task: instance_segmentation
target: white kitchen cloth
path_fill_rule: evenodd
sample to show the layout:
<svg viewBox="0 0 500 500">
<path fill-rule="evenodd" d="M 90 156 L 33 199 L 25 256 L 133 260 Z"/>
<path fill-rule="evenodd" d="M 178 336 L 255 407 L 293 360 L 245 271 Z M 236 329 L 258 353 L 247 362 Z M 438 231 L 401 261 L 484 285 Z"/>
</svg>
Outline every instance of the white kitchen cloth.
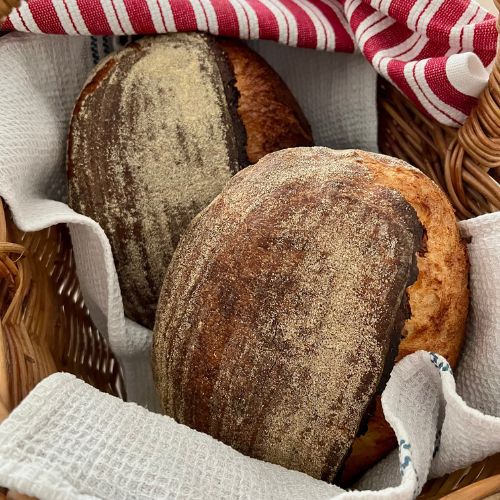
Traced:
<svg viewBox="0 0 500 500">
<path fill-rule="evenodd" d="M 48 37 L 13 34 L 0 38 L 0 60 L 3 72 L 0 81 L 0 194 L 10 207 L 20 228 L 31 232 L 63 221 L 69 224 L 83 293 L 96 325 L 108 338 L 123 367 L 129 398 L 151 409 L 157 409 L 151 378 L 150 359 L 150 332 L 125 319 L 109 244 L 101 228 L 93 221 L 74 212 L 63 203 L 66 191 L 64 161 L 65 139 L 72 104 L 94 60 L 114 42 L 83 37 Z M 280 498 L 289 494 L 282 482 L 305 481 L 311 492 L 301 497 L 323 494 L 325 485 L 295 473 L 287 479 L 270 466 L 244 458 L 205 437 L 214 453 L 203 459 L 199 434 L 186 430 L 171 442 L 164 441 L 158 428 L 141 434 L 140 422 L 155 422 L 154 426 L 167 426 L 165 437 L 178 428 L 167 420 L 100 394 L 79 382 L 67 382 L 67 378 L 57 375 L 45 381 L 0 428 L 0 484 L 31 493 L 31 487 L 44 488 L 40 498 L 73 498 L 106 497 L 105 490 L 95 491 L 83 479 L 96 473 L 104 476 L 99 485 L 111 481 L 110 487 L 121 487 L 114 478 L 121 466 L 130 471 L 130 484 L 141 483 L 140 464 L 147 463 L 149 454 L 170 456 L 174 462 L 164 470 L 196 487 L 172 490 L 172 497 L 196 498 L 207 488 L 220 488 L 220 498 L 227 498 L 266 485 L 269 498 Z M 500 352 L 498 311 L 500 303 L 500 213 L 460 223 L 465 235 L 473 238 L 470 244 L 472 306 L 469 336 L 457 376 L 459 394 L 444 360 L 422 353 L 403 360 L 395 369 L 383 399 L 388 419 L 395 429 L 400 440 L 401 466 L 397 454 L 393 454 L 362 479 L 358 487 L 377 489 L 391 485 L 396 488 L 379 493 L 349 493 L 364 498 L 411 498 L 425 481 L 431 462 L 439 421 L 444 420 L 431 474 L 445 473 L 499 451 Z M 87 443 L 83 455 L 72 455 L 64 436 L 75 434 Z M 375 93 L 373 89 L 352 96 L 354 100 L 373 96 L 363 105 L 374 113 Z M 71 407 L 80 419 L 73 429 L 65 408 L 70 408 L 69 401 L 75 401 Z M 62 399 L 42 396 L 53 388 L 55 383 L 66 396 Z M 91 410 L 101 400 L 114 409 L 111 413 Z M 368 135 L 376 133 L 376 123 L 366 123 L 358 129 Z M 41 472 L 52 465 L 66 469 L 53 477 Z M 33 413 L 46 416 L 44 422 L 34 419 L 32 424 L 22 416 Z M 48 438 L 39 454 L 35 453 L 37 438 Z M 107 473 L 97 466 L 99 457 L 107 457 Z M 144 476 L 156 481 L 155 468 L 152 464 Z M 332 110 L 332 120 L 340 119 L 346 112 Z M 362 106 L 345 95 L 345 106 Z M 130 443 L 130 455 L 120 448 L 121 441 Z M 241 489 L 226 490 L 226 484 L 242 484 Z M 192 474 L 193 463 L 201 465 L 198 474 Z M 186 447 L 194 452 L 188 456 L 180 455 Z M 315 115 L 310 112 L 308 116 L 315 129 Z M 355 142 L 350 145 L 356 147 L 370 142 Z M 55 400 L 69 402 L 55 407 Z M 215 471 L 210 465 L 218 463 L 221 467 Z M 229 471 L 236 479 L 228 478 L 224 471 Z M 147 445 L 148 438 L 159 446 Z M 295 64 L 291 51 L 289 65 Z M 326 93 L 324 108 L 329 107 Z M 51 434 L 52 425 L 59 427 Z"/>
<path fill-rule="evenodd" d="M 103 498 L 107 499 L 260 499 L 326 499 L 330 498 L 409 499 L 417 495 L 426 480 L 434 451 L 440 445 L 436 440 L 437 421 L 443 413 L 461 417 L 468 431 L 462 435 L 464 447 L 481 447 L 483 456 L 500 449 L 500 419 L 486 416 L 470 410 L 456 393 L 454 379 L 447 362 L 441 356 L 421 351 L 402 360 L 395 368 L 382 398 L 386 417 L 397 432 L 399 451 L 381 463 L 361 483 L 373 491 L 345 492 L 339 488 L 297 472 L 247 457 L 210 437 L 136 405 L 100 392 L 69 374 L 55 374 L 41 382 L 0 427 L 0 484 L 20 492 L 48 500 Z M 477 432 L 488 430 L 488 440 L 476 441 Z M 442 446 L 434 459 L 439 461 Z"/>
<path fill-rule="evenodd" d="M 65 151 L 67 130 L 74 102 L 93 64 L 112 49 L 118 38 L 42 36 L 13 33 L 0 38 L 0 62 L 3 68 L 0 83 L 0 108 L 2 115 L 0 122 L 0 196 L 6 201 L 14 215 L 16 224 L 25 231 L 33 231 L 58 223 L 69 223 L 78 273 L 84 297 L 96 326 L 106 335 L 123 368 L 128 398 L 152 409 L 159 409 L 154 391 L 149 361 L 150 355 L 151 332 L 124 317 L 121 297 L 109 243 L 100 226 L 88 218 L 75 213 L 63 202 L 66 196 Z M 374 69 L 360 56 L 295 50 L 284 47 L 272 48 L 268 45 L 261 48 L 274 62 L 281 50 L 279 69 L 284 79 L 289 80 L 297 98 L 304 108 L 316 134 L 318 143 L 333 146 L 346 146 L 376 150 L 376 81 Z M 313 90 L 310 83 L 319 78 L 324 82 Z M 300 80 L 294 67 L 304 65 Z M 350 135 L 354 129 L 358 139 Z"/>
<path fill-rule="evenodd" d="M 66 139 L 70 117 L 77 96 L 95 62 L 119 44 L 119 38 L 70 37 L 30 35 L 15 33 L 0 38 L 0 62 L 2 69 L 0 84 L 0 195 L 10 207 L 18 227 L 26 231 L 34 231 L 59 223 L 68 223 L 71 234 L 76 264 L 83 295 L 94 322 L 101 332 L 108 336 L 111 347 L 120 360 L 125 376 L 126 387 L 130 398 L 154 409 L 158 408 L 154 391 L 149 363 L 150 355 L 151 332 L 130 321 L 125 321 L 118 282 L 109 243 L 103 231 L 96 222 L 71 210 L 65 203 L 67 188 L 65 164 Z"/>
</svg>

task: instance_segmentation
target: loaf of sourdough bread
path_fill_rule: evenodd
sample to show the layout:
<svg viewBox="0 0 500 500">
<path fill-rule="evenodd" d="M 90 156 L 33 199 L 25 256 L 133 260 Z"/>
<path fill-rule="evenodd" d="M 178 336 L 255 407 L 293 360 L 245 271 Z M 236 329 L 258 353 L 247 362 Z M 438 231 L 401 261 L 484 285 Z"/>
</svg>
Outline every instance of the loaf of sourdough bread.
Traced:
<svg viewBox="0 0 500 500">
<path fill-rule="evenodd" d="M 273 153 L 233 177 L 221 193 L 188 227 L 171 261 L 162 290 L 154 333 L 153 356 L 154 375 L 165 413 L 199 431 L 206 432 L 246 454 L 331 481 L 344 470 L 344 481 L 353 479 L 394 447 L 394 436 L 376 403 L 397 358 L 419 349 L 439 351 L 455 364 L 463 341 L 468 302 L 466 257 L 449 201 L 430 180 L 401 161 L 357 151 L 335 151 L 324 148 L 296 148 Z"/>
<path fill-rule="evenodd" d="M 73 209 L 96 220 L 103 228 L 110 242 L 121 288 L 126 315 L 149 328 L 153 326 L 158 297 L 166 268 L 182 232 L 192 218 L 216 196 L 233 174 L 269 152 L 296 145 L 310 145 L 312 141 L 309 125 L 292 95 L 274 71 L 258 56 L 240 42 L 219 39 L 196 33 L 179 33 L 142 39 L 102 61 L 87 82 L 75 106 L 69 134 L 67 165 L 69 181 L 69 202 Z"/>
</svg>

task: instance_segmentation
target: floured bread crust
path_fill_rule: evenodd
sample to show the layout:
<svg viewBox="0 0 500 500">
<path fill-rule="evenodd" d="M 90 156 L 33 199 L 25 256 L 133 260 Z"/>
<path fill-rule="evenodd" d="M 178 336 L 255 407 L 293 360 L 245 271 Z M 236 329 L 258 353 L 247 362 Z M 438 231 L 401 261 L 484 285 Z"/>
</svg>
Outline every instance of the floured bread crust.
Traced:
<svg viewBox="0 0 500 500">
<path fill-rule="evenodd" d="M 119 279 L 126 315 L 152 329 L 157 300 L 166 268 L 182 231 L 192 218 L 218 194 L 225 183 L 238 168 L 238 145 L 232 130 L 232 118 L 227 107 L 223 82 L 212 50 L 203 36 L 190 34 L 177 35 L 142 39 L 115 54 L 106 61 L 83 91 L 77 103 L 71 125 L 68 155 L 69 199 L 72 208 L 96 220 L 104 230 L 110 241 Z"/>
<path fill-rule="evenodd" d="M 109 57 L 98 66 L 87 82 L 76 104 L 69 134 L 68 152 L 69 202 L 73 208 L 97 221 L 109 238 L 118 275 L 126 316 L 152 329 L 158 299 L 165 271 L 182 232 L 194 216 L 214 198 L 232 175 L 267 152 L 285 147 L 312 143 L 309 127 L 289 90 L 269 66 L 246 46 L 197 33 L 178 33 L 141 39 Z"/>
<path fill-rule="evenodd" d="M 456 366 L 464 340 L 469 302 L 468 277 L 468 262 L 465 244 L 461 239 L 453 210 L 447 198 L 440 188 L 421 172 L 402 161 L 383 156 L 359 152 L 361 162 L 374 174 L 375 182 L 398 192 L 413 206 L 425 230 L 425 249 L 417 256 L 418 280 L 408 289 L 411 317 L 405 322 L 397 359 L 419 350 L 434 351 L 445 357 L 452 367 Z M 384 418 L 379 398 L 377 398 L 377 409 L 373 417 L 369 420 L 367 432 L 355 440 L 351 454 L 344 465 L 341 483 L 347 485 L 378 461 L 396 446 L 396 438 L 391 428 Z"/>
<path fill-rule="evenodd" d="M 192 223 L 180 241 L 168 270 L 159 303 L 153 343 L 153 367 L 155 380 L 165 412 L 180 422 L 207 433 L 246 454 L 328 480 L 334 479 L 376 394 L 380 391 L 393 364 L 404 322 L 409 312 L 406 302 L 406 289 L 416 278 L 416 255 L 422 244 L 423 232 L 414 209 L 395 191 L 374 183 L 372 171 L 363 164 L 361 153 L 353 151 L 338 152 L 324 148 L 296 148 L 273 153 L 233 177 L 221 193 Z"/>
</svg>

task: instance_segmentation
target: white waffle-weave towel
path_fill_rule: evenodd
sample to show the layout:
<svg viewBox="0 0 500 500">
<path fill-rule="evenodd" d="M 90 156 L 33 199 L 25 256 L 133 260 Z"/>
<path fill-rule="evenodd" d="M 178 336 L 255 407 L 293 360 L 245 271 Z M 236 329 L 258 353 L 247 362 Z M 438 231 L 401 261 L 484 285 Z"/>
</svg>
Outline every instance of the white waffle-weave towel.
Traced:
<svg viewBox="0 0 500 500">
<path fill-rule="evenodd" d="M 383 396 L 384 413 L 398 435 L 399 450 L 375 467 L 358 486 L 372 490 L 347 492 L 301 473 L 246 457 L 218 441 L 132 403 L 127 403 L 98 391 L 69 374 L 55 374 L 41 382 L 0 427 L 0 485 L 43 499 L 157 499 L 161 498 L 192 499 L 326 499 L 330 498 L 409 499 L 417 495 L 428 475 L 434 450 L 439 447 L 435 461 L 439 462 L 441 453 L 446 452 L 444 442 L 436 442 L 437 423 L 441 414 L 463 421 L 462 448 L 479 447 L 478 434 L 487 432 L 488 439 L 483 439 L 480 445 L 484 456 L 500 448 L 500 419 L 486 416 L 468 408 L 456 393 L 454 380 L 447 362 L 439 356 L 421 351 L 402 360 L 395 368 Z"/>
</svg>

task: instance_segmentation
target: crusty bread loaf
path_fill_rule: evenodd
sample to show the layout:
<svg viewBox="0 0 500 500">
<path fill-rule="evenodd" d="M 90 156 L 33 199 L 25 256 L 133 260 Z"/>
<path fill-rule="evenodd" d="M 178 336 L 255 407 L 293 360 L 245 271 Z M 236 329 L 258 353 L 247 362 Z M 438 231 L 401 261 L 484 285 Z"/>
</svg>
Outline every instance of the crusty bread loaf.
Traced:
<svg viewBox="0 0 500 500">
<path fill-rule="evenodd" d="M 191 219 L 219 193 L 227 180 L 239 170 L 268 152 L 292 145 L 310 145 L 312 140 L 309 126 L 286 86 L 264 61 L 239 42 L 223 41 L 198 33 L 181 33 L 141 39 L 104 60 L 91 75 L 76 104 L 70 129 L 67 160 L 70 205 L 77 211 L 91 217 L 101 225 L 109 238 L 118 274 L 126 315 L 151 329 L 165 270 L 182 232 Z"/>
<path fill-rule="evenodd" d="M 165 412 L 185 424 L 208 433 L 247 454 L 332 481 L 341 472 L 344 483 L 355 478 L 394 447 L 394 434 L 384 419 L 379 397 L 395 359 L 420 349 L 438 351 L 455 364 L 463 341 L 468 302 L 466 253 L 450 205 L 441 191 L 424 175 L 400 161 L 357 151 L 336 152 L 325 148 L 296 148 L 272 154 L 234 177 L 219 196 L 191 223 L 170 264 L 160 300 L 153 346 L 154 375 Z"/>
<path fill-rule="evenodd" d="M 454 369 L 457 363 L 464 338 L 469 301 L 468 284 L 468 264 L 465 246 L 460 237 L 452 207 L 439 187 L 428 179 L 422 172 L 408 166 L 405 162 L 381 155 L 375 155 L 359 152 L 362 162 L 372 173 L 376 182 L 391 189 L 397 190 L 415 210 L 425 230 L 425 250 L 417 255 L 418 279 L 408 290 L 411 317 L 406 321 L 401 337 L 397 360 L 418 350 L 432 351 L 443 355 Z M 344 485 L 350 484 L 396 446 L 396 436 L 384 418 L 380 398 L 376 397 L 376 412 L 369 420 L 366 432 L 354 441 L 351 453 L 345 463 L 340 481 Z"/>
<path fill-rule="evenodd" d="M 463 340 L 468 301 L 466 256 L 448 200 L 430 180 L 405 164 L 382 156 L 353 151 L 338 152 L 324 148 L 297 148 L 274 153 L 236 175 L 213 202 L 197 216 L 184 235 L 168 269 L 160 300 L 153 342 L 153 365 L 155 380 L 165 412 L 182 423 L 208 433 L 248 455 L 297 469 L 324 480 L 333 480 L 349 455 L 353 441 L 359 454 L 350 455 L 357 474 L 393 447 L 393 437 L 377 403 L 399 348 L 399 357 L 418 349 L 437 350 L 455 363 Z M 355 437 L 365 430 L 367 422 L 369 439 L 363 442 Z"/>
</svg>

